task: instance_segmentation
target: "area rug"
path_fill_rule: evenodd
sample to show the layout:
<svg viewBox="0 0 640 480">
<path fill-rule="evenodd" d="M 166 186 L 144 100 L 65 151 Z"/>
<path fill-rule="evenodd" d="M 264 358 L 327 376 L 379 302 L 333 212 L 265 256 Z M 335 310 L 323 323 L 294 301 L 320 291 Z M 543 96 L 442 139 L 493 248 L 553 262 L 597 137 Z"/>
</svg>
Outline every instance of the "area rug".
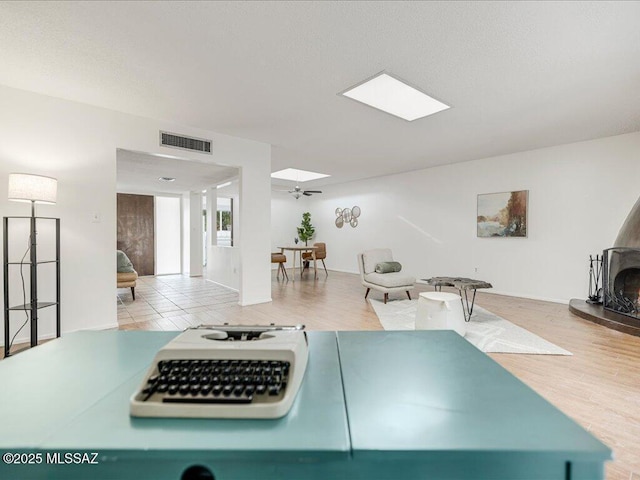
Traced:
<svg viewBox="0 0 640 480">
<path fill-rule="evenodd" d="M 475 304 L 471 321 L 467 323 L 467 333 L 464 338 L 483 352 L 494 353 L 546 354 L 551 355 L 572 355 L 569 351 L 565 350 L 550 342 L 480 307 Z M 385 330 L 414 330 L 417 305 L 418 300 L 401 300 L 389 301 L 386 305 L 380 300 L 369 300 Z"/>
</svg>

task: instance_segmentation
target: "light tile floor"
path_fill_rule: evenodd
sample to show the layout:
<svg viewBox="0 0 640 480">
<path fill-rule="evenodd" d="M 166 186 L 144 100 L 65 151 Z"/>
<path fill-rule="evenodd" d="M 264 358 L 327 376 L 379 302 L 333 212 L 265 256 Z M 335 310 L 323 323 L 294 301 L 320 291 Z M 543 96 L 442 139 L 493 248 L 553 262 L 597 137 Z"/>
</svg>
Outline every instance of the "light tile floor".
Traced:
<svg viewBox="0 0 640 480">
<path fill-rule="evenodd" d="M 149 324 L 154 325 L 163 330 L 182 330 L 190 326 L 205 323 L 216 323 L 216 316 L 211 313 L 217 309 L 237 305 L 239 297 L 237 292 L 206 280 L 201 277 L 190 277 L 182 275 L 155 276 L 139 277 L 135 290 L 136 298 L 134 302 L 129 288 L 117 289 L 117 310 L 118 322 L 121 329 L 134 329 L 144 326 L 148 330 Z"/>
</svg>

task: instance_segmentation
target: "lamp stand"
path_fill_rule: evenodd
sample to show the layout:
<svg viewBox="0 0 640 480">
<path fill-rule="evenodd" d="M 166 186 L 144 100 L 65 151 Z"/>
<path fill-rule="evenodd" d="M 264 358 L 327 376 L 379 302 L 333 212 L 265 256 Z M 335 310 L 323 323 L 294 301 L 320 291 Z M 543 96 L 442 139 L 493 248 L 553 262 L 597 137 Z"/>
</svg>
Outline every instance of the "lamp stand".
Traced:
<svg viewBox="0 0 640 480">
<path fill-rule="evenodd" d="M 36 237 L 37 233 L 36 228 L 35 205 L 35 201 L 31 200 L 31 207 L 30 230 L 30 312 L 31 319 L 30 326 L 30 342 L 32 347 L 37 345 L 38 337 L 38 312 L 37 289 L 37 273 L 38 269 L 37 260 L 37 244 Z"/>
<path fill-rule="evenodd" d="M 60 249 L 59 245 L 60 237 L 60 218 L 36 217 L 35 202 L 55 204 L 57 193 L 57 180 L 51 177 L 22 173 L 9 173 L 7 194 L 9 200 L 31 201 L 31 217 L 3 217 L 4 297 L 5 329 L 5 357 L 10 355 L 10 347 L 20 331 L 26 326 L 26 322 L 18 329 L 13 338 L 9 339 L 10 321 L 10 311 L 24 311 L 30 324 L 30 341 L 32 347 L 38 345 L 38 309 L 56 306 L 56 336 L 60 337 Z M 29 220 L 29 228 L 30 236 L 29 240 L 30 302 L 27 304 L 23 272 L 25 253 L 19 262 L 10 262 L 9 257 L 9 243 L 8 236 L 10 219 L 18 219 Z M 37 249 L 37 220 L 55 220 L 55 241 L 56 255 L 55 259 L 46 259 L 38 260 Z M 54 302 L 38 302 L 38 272 L 39 264 L 51 264 L 55 262 L 56 288 L 56 298 Z M 19 266 L 22 280 L 23 293 L 22 297 L 24 305 L 9 306 L 9 271 L 11 266 Z"/>
<path fill-rule="evenodd" d="M 60 282 L 61 278 L 60 271 L 60 218 L 36 217 L 32 215 L 23 217 L 3 217 L 4 310 L 4 357 L 12 356 L 10 349 L 14 338 L 10 337 L 10 313 L 15 312 L 26 312 L 29 325 L 30 348 L 38 345 L 38 332 L 39 310 L 44 308 L 55 307 L 55 319 L 56 337 L 60 337 L 61 332 L 60 315 Z M 9 222 L 14 219 L 22 222 L 29 221 L 29 254 L 28 268 L 30 275 L 29 284 L 30 292 L 28 301 L 25 297 L 23 305 L 9 305 L 10 275 L 10 267 L 17 267 L 21 269 L 27 266 L 27 262 L 19 261 L 10 261 L 9 252 Z M 43 258 L 39 259 L 37 249 L 37 225 L 38 221 L 55 221 L 55 258 Z M 55 301 L 40 301 L 38 295 L 38 268 L 45 264 L 55 264 Z"/>
</svg>

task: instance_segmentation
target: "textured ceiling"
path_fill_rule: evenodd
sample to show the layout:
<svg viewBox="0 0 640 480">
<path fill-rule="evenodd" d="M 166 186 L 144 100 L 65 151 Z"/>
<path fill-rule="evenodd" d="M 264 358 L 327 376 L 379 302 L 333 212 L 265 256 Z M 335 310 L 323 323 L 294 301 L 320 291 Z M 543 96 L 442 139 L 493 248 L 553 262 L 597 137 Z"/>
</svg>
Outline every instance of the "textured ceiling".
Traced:
<svg viewBox="0 0 640 480">
<path fill-rule="evenodd" d="M 272 171 L 293 166 L 333 175 L 306 185 L 320 185 L 411 170 L 640 130 L 640 2 L 395 2 L 0 2 L 0 84 L 155 118 L 163 119 L 273 144 Z M 409 123 L 336 95 L 348 87 L 384 69 L 404 79 L 453 108 L 429 117 Z"/>
<path fill-rule="evenodd" d="M 192 191 L 200 191 L 207 188 L 224 183 L 238 176 L 238 170 L 235 168 L 216 166 L 206 163 L 201 163 L 151 155 L 119 149 L 117 153 L 117 188 L 118 192 L 135 193 L 166 193 L 179 194 Z M 161 182 L 158 177 L 171 177 L 177 179 L 173 182 Z"/>
</svg>

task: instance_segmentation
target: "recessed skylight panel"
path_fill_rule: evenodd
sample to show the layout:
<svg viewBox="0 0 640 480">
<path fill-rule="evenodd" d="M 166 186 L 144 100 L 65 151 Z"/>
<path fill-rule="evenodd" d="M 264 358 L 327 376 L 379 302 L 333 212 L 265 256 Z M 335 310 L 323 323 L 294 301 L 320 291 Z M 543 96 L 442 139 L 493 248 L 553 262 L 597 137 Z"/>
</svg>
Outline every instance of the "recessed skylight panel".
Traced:
<svg viewBox="0 0 640 480">
<path fill-rule="evenodd" d="M 449 108 L 449 106 L 433 98 L 386 73 L 382 73 L 342 93 L 343 95 L 408 121 L 413 121 Z"/>
<path fill-rule="evenodd" d="M 295 181 L 296 182 L 304 182 L 330 176 L 330 175 L 308 171 L 301 170 L 292 168 L 288 168 L 272 173 L 271 176 L 273 178 Z"/>
</svg>

